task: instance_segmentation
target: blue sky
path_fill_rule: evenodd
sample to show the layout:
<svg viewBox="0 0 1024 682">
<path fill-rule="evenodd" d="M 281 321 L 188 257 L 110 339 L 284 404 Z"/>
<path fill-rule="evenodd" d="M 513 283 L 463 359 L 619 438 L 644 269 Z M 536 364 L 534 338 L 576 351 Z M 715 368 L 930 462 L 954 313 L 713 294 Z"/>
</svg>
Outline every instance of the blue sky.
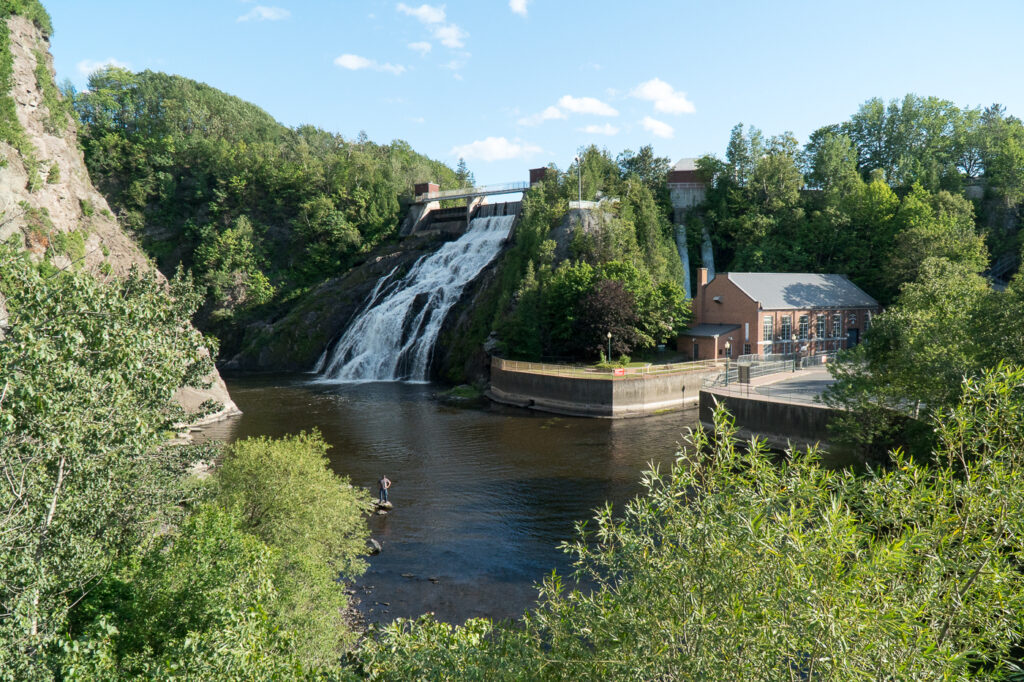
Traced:
<svg viewBox="0 0 1024 682">
<path fill-rule="evenodd" d="M 68 78 L 82 89 L 89 69 L 106 62 L 185 75 L 257 104 L 287 126 L 309 123 L 351 138 L 364 130 L 374 141 L 407 140 L 415 149 L 453 165 L 463 155 L 480 184 L 525 180 L 529 168 L 552 162 L 565 169 L 580 146 L 595 143 L 616 153 L 651 143 L 657 154 L 673 159 L 724 152 L 730 128 L 738 122 L 756 125 L 770 135 L 790 130 L 802 141 L 817 127 L 846 119 L 869 97 L 895 98 L 910 92 L 945 97 L 964 107 L 1002 102 L 1012 114 L 1024 115 L 1024 52 L 1021 48 L 1024 3 L 1009 1 L 967 2 L 825 2 L 727 2 L 564 0 L 450 0 L 444 3 L 320 0 L 103 0 L 44 0 L 56 26 L 52 44 L 59 81 Z"/>
</svg>

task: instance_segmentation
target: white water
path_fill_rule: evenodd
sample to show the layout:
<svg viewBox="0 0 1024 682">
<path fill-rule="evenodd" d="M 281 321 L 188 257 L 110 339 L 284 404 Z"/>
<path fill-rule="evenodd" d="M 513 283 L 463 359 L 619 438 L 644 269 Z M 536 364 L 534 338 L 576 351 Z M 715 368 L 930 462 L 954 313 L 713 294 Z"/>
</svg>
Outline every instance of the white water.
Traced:
<svg viewBox="0 0 1024 682">
<path fill-rule="evenodd" d="M 464 288 L 496 257 L 511 228 L 516 215 L 475 218 L 463 236 L 442 246 L 438 251 L 417 261 L 407 275 L 397 282 L 393 280 L 394 271 L 378 283 L 363 310 L 332 349 L 328 350 L 318 363 L 320 380 L 352 383 L 382 381 L 427 382 L 432 352 L 445 317 L 460 297 Z"/>
</svg>

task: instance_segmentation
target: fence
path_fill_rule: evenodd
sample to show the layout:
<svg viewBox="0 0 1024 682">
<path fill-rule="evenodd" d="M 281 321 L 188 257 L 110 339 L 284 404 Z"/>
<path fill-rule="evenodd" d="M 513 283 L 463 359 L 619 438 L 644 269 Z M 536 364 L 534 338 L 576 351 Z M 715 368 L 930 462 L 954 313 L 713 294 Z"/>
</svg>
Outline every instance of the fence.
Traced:
<svg viewBox="0 0 1024 682">
<path fill-rule="evenodd" d="M 836 355 L 836 351 L 831 351 L 801 358 L 800 364 L 801 368 L 819 367 L 835 361 Z"/>
<path fill-rule="evenodd" d="M 736 364 L 730 363 L 727 369 L 715 376 L 706 378 L 702 384 L 703 388 L 717 387 L 738 384 L 741 371 L 745 374 L 749 371 L 748 381 L 771 374 L 786 372 L 793 372 L 794 364 L 792 359 Z"/>
<path fill-rule="evenodd" d="M 662 364 L 649 364 L 639 367 L 598 367 L 579 364 L 552 364 L 517 361 L 492 357 L 492 367 L 503 370 L 559 376 L 600 379 L 614 379 L 706 371 L 722 367 L 722 361 L 705 360 L 682 363 Z"/>
</svg>

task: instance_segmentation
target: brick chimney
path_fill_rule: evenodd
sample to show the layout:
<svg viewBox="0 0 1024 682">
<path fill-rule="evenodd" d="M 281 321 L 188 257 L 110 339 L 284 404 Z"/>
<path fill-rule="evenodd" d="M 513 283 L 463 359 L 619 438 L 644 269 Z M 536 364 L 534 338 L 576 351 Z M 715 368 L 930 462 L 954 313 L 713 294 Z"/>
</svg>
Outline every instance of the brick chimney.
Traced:
<svg viewBox="0 0 1024 682">
<path fill-rule="evenodd" d="M 704 298 L 704 291 L 708 283 L 708 268 L 700 267 L 697 271 L 697 284 L 693 299 L 693 311 L 694 315 L 693 324 L 698 325 L 703 322 Z"/>
<path fill-rule="evenodd" d="M 419 183 L 414 185 L 414 194 L 417 196 L 439 191 L 439 185 L 431 182 Z"/>
</svg>

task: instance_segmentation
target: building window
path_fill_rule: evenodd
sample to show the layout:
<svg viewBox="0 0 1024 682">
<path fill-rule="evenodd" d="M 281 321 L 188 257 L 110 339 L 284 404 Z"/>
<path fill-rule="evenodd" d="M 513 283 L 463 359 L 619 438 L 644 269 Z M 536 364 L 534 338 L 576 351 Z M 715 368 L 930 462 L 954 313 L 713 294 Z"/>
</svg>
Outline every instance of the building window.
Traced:
<svg viewBox="0 0 1024 682">
<path fill-rule="evenodd" d="M 836 313 L 833 315 L 832 334 L 833 338 L 837 339 L 841 337 L 842 318 L 840 313 Z"/>
<path fill-rule="evenodd" d="M 799 337 L 801 340 L 805 340 L 808 338 L 809 330 L 809 315 L 801 315 L 799 318 Z"/>
<path fill-rule="evenodd" d="M 816 335 L 819 340 L 824 340 L 827 335 L 827 315 L 818 314 L 816 317 Z"/>
<path fill-rule="evenodd" d="M 773 339 L 773 318 L 770 316 L 765 316 L 763 319 L 763 340 L 770 343 Z"/>
<path fill-rule="evenodd" d="M 745 343 L 743 347 L 743 354 L 746 355 L 751 355 L 751 344 L 747 343 Z"/>
<path fill-rule="evenodd" d="M 864 328 L 865 332 L 869 330 L 871 325 L 872 319 L 872 315 L 870 311 L 865 313 Z"/>
<path fill-rule="evenodd" d="M 783 341 L 789 341 L 792 334 L 792 326 L 791 317 L 787 315 L 788 316 L 782 316 L 780 320 L 780 335 Z"/>
</svg>

